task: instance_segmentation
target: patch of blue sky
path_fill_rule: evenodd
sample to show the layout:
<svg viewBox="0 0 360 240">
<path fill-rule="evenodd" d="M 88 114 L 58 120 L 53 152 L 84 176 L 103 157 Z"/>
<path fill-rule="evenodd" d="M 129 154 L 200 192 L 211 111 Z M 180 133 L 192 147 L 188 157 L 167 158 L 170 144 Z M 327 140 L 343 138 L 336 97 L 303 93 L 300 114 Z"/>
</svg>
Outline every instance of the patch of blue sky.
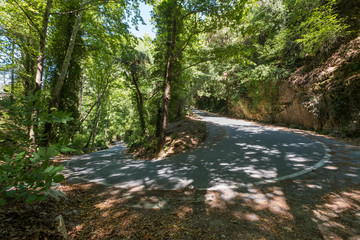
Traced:
<svg viewBox="0 0 360 240">
<path fill-rule="evenodd" d="M 152 6 L 144 4 L 145 3 L 140 3 L 139 7 L 141 12 L 141 16 L 146 24 L 146 25 L 139 23 L 137 31 L 135 28 L 136 27 L 130 24 L 130 32 L 137 37 L 142 38 L 145 34 L 149 35 L 152 39 L 154 39 L 156 35 L 156 31 L 154 27 L 151 23 L 150 20 L 151 20 L 151 16 Z"/>
</svg>

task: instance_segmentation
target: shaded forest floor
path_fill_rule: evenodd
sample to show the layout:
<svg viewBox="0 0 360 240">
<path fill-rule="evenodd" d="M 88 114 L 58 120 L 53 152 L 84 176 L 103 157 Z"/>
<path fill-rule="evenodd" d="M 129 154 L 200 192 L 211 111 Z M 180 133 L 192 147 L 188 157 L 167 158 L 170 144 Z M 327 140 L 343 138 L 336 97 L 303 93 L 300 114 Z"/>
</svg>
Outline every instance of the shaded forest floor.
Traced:
<svg viewBox="0 0 360 240">
<path fill-rule="evenodd" d="M 0 209 L 0 233 L 1 239 L 62 239 L 56 228 L 55 217 L 61 214 L 64 218 L 69 239 L 355 239 L 359 239 L 360 201 L 360 186 L 353 186 L 346 190 L 333 189 L 331 193 L 321 196 L 312 197 L 305 200 L 301 192 L 291 192 L 287 191 L 296 186 L 299 182 L 289 180 L 272 187 L 255 187 L 246 193 L 228 190 L 220 191 L 211 191 L 188 189 L 177 191 L 143 191 L 108 188 L 93 184 L 77 185 L 64 184 L 61 189 L 67 194 L 68 199 L 57 202 L 52 200 L 30 205 L 14 202 L 6 207 Z"/>
<path fill-rule="evenodd" d="M 207 129 L 205 123 L 197 120 L 196 118 L 191 116 L 187 116 L 187 118 L 169 124 L 166 131 L 166 135 L 165 146 L 163 150 L 159 153 L 158 157 L 163 158 L 173 155 L 181 153 L 186 152 L 197 147 L 206 139 L 207 135 Z M 150 146 L 148 147 L 140 146 L 131 152 L 129 153 L 139 159 L 154 159 L 154 149 Z"/>
</svg>

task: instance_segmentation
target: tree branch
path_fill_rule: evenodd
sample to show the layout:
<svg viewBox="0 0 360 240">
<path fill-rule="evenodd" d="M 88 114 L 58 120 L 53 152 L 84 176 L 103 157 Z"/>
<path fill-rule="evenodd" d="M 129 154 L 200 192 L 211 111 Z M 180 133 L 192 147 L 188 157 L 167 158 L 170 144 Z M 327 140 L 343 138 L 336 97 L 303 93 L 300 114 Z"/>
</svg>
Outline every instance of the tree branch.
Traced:
<svg viewBox="0 0 360 240">
<path fill-rule="evenodd" d="M 111 81 L 109 81 L 110 76 L 111 72 L 112 71 L 109 71 L 106 82 L 107 82 L 101 94 L 96 101 L 91 107 L 90 109 L 83 118 L 80 122 L 80 125 L 85 121 L 93 109 L 100 101 L 104 95 L 106 91 L 108 86 Z"/>
<path fill-rule="evenodd" d="M 52 15 L 63 15 L 76 13 L 78 12 L 87 10 L 95 6 L 98 6 L 102 4 L 111 2 L 111 0 L 107 0 L 103 2 L 94 3 L 94 4 L 87 7 L 82 8 L 70 11 L 64 12 L 58 12 L 60 13 L 54 12 L 50 14 Z M 89 2 L 84 5 L 86 5 L 92 1 L 89 1 Z"/>
<path fill-rule="evenodd" d="M 18 0 L 14 0 L 15 2 L 18 6 L 28 19 L 31 23 L 35 29 L 38 33 L 39 34 L 41 34 L 41 32 L 33 21 L 27 13 L 21 6 L 17 1 Z"/>
<path fill-rule="evenodd" d="M 198 65 L 202 63 L 210 61 L 215 60 L 215 58 L 206 58 L 208 59 L 204 59 L 197 62 L 193 64 L 187 66 L 183 68 L 178 71 L 177 72 L 177 73 L 181 71 L 183 71 L 187 69 Z"/>
<path fill-rule="evenodd" d="M 196 31 L 197 25 L 197 19 L 195 15 L 195 25 L 193 29 L 193 30 L 190 35 L 184 43 L 182 47 L 180 47 L 176 53 L 175 51 L 175 56 L 177 57 L 187 46 L 189 43 L 191 39 L 195 34 L 196 33 L 198 33 L 198 31 Z"/>
</svg>

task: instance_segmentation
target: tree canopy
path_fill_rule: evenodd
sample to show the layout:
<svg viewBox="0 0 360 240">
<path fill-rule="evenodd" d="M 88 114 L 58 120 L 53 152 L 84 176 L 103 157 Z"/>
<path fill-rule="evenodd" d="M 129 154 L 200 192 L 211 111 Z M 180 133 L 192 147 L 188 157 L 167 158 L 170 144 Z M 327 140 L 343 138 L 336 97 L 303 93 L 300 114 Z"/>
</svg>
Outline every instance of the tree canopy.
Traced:
<svg viewBox="0 0 360 240">
<path fill-rule="evenodd" d="M 2 205 L 7 198 L 22 198 L 29 202 L 43 199 L 45 191 L 50 188 L 52 183 L 62 181 L 61 166 L 56 167 L 51 164 L 50 158 L 59 152 L 69 151 L 82 152 L 108 145 L 112 140 L 125 140 L 131 150 L 140 146 L 145 147 L 155 156 L 163 150 L 167 123 L 184 117 L 192 105 L 209 110 L 226 112 L 242 98 L 253 112 L 266 110 L 271 120 L 272 113 L 279 111 L 278 101 L 280 84 L 298 68 L 319 56 L 328 56 L 340 42 L 351 38 L 357 30 L 345 1 L 337 0 L 257 0 L 158 0 L 145 2 L 153 7 L 152 22 L 156 29 L 156 37 L 136 38 L 129 30 L 129 25 L 142 23 L 138 0 L 65 0 L 5 0 L 0 3 L 0 68 L 7 80 L 1 94 L 0 117 L 0 194 Z"/>
</svg>

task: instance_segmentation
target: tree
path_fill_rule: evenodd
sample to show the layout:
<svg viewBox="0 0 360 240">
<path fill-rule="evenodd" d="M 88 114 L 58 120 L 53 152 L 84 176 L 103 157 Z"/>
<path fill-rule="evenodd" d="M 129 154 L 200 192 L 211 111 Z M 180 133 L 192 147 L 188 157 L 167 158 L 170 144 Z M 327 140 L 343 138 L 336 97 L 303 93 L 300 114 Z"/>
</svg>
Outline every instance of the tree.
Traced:
<svg viewBox="0 0 360 240">
<path fill-rule="evenodd" d="M 160 58 L 157 60 L 160 64 L 159 69 L 164 75 L 164 84 L 162 102 L 160 105 L 157 129 L 158 144 L 157 151 L 161 151 L 165 141 L 165 133 L 168 119 L 171 94 L 171 86 L 174 79 L 174 70 L 179 75 L 182 73 L 181 68 L 182 56 L 185 51 L 191 48 L 192 42 L 200 33 L 214 31 L 224 24 L 230 25 L 234 24 L 241 19 L 244 9 L 245 1 L 236 1 L 228 0 L 216 2 L 208 1 L 187 1 L 165 0 L 159 2 L 155 7 L 155 11 L 154 16 L 157 29 L 157 37 L 156 41 L 157 49 L 157 54 L 154 56 Z"/>
<path fill-rule="evenodd" d="M 147 136 L 146 124 L 144 114 L 144 97 L 141 88 L 140 81 L 140 77 L 146 77 L 146 65 L 150 60 L 148 56 L 143 52 L 139 51 L 135 49 L 131 49 L 125 52 L 122 58 L 122 62 L 123 66 L 126 70 L 124 71 L 126 78 L 130 80 L 132 85 L 135 87 L 135 96 L 137 109 L 139 117 L 139 121 L 141 126 L 142 134 L 145 136 Z"/>
<path fill-rule="evenodd" d="M 81 127 L 91 127 L 90 141 L 92 145 L 96 144 L 96 138 L 110 121 L 103 121 L 106 109 L 110 104 L 110 95 L 111 83 L 119 76 L 117 66 L 113 61 L 115 54 L 119 54 L 125 46 L 129 44 L 130 39 L 127 26 L 124 22 L 126 14 L 130 12 L 127 6 L 137 1 L 121 1 L 93 0 L 78 2 L 74 0 L 65 1 L 51 0 L 44 1 L 36 0 L 7 0 L 0 3 L 0 37 L 1 43 L 0 47 L 1 55 L 6 57 L 6 71 L 11 70 L 12 74 L 11 93 L 12 101 L 8 101 L 7 96 L 3 94 L 0 103 L 0 162 L 1 166 L 0 173 L 1 199 L 0 204 L 4 203 L 3 198 L 22 198 L 29 202 L 44 199 L 44 192 L 50 188 L 52 183 L 62 181 L 63 177 L 59 173 L 62 168 L 50 165 L 50 157 L 59 152 L 56 142 L 61 141 L 67 145 L 77 131 L 72 126 Z M 81 74 L 81 70 L 86 66 L 86 59 L 89 55 L 97 64 L 97 77 L 94 82 L 82 87 L 86 90 L 83 98 L 91 100 L 83 105 L 85 115 L 79 120 L 79 102 L 75 96 L 79 96 L 80 88 L 80 81 L 87 83 L 86 79 L 89 75 Z M 44 132 L 51 130 L 48 126 L 56 126 L 54 139 L 48 138 L 46 147 L 38 145 Z M 105 76 L 101 68 L 104 60 L 107 55 Z M 91 88 L 95 89 L 96 95 L 86 96 Z M 58 131 L 62 129 L 70 129 L 67 131 Z M 98 51 L 102 54 L 92 54 Z M 94 115 L 92 109 L 96 110 Z M 14 65 L 19 62 L 19 66 Z M 29 132 L 31 137 L 29 142 Z M 80 125 L 85 122 L 84 126 Z"/>
<path fill-rule="evenodd" d="M 36 71 L 34 96 L 35 95 L 39 95 L 41 88 L 43 76 L 44 60 L 45 49 L 48 26 L 49 21 L 50 11 L 52 7 L 53 1 L 51 0 L 47 0 L 44 13 L 41 32 L 39 32 L 39 46 Z M 34 145 L 36 142 L 36 138 L 34 129 L 36 126 L 31 124 L 29 132 L 29 136 L 33 143 Z M 37 114 L 35 108 L 34 111 L 32 115 L 33 120 L 34 119 L 36 114 Z"/>
</svg>

